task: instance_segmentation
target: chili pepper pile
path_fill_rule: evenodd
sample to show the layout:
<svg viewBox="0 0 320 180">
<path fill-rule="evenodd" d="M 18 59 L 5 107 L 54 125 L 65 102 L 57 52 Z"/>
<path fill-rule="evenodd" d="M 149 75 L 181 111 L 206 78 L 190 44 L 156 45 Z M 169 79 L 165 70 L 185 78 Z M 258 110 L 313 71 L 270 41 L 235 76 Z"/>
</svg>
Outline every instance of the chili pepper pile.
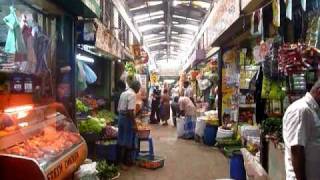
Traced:
<svg viewBox="0 0 320 180">
<path fill-rule="evenodd" d="M 280 47 L 278 55 L 279 66 L 279 70 L 280 72 L 285 74 L 286 75 L 290 75 L 305 72 L 303 71 L 309 70 L 316 66 L 318 63 L 320 59 L 320 54 L 319 50 L 313 47 L 309 47 L 303 44 L 285 44 Z"/>
</svg>

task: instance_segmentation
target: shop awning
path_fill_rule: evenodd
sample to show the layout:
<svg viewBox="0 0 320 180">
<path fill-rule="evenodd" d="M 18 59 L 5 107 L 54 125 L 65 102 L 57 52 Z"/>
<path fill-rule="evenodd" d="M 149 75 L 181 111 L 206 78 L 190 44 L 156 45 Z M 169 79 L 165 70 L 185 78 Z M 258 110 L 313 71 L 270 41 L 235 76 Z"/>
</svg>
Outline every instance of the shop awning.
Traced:
<svg viewBox="0 0 320 180">
<path fill-rule="evenodd" d="M 52 0 L 57 3 L 61 6 L 64 7 L 65 10 L 72 13 L 73 14 L 87 18 L 95 18 L 100 17 L 101 10 L 100 5 L 100 0 Z"/>
</svg>

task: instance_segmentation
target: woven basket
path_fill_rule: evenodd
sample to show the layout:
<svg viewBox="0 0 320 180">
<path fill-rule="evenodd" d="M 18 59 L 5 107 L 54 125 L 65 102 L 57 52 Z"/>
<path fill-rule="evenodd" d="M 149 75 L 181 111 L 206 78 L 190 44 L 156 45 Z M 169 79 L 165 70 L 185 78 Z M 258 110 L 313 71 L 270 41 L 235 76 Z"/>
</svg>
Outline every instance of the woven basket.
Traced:
<svg viewBox="0 0 320 180">
<path fill-rule="evenodd" d="M 150 134 L 150 130 L 138 130 L 137 133 L 137 137 L 141 139 L 145 139 L 149 138 Z"/>
</svg>

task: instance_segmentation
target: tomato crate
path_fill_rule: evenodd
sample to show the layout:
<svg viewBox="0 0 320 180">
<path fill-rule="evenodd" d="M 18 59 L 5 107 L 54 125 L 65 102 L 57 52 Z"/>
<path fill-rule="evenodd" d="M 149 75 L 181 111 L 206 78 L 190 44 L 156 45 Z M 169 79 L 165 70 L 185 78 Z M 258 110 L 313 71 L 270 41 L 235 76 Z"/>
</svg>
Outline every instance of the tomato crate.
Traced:
<svg viewBox="0 0 320 180">
<path fill-rule="evenodd" d="M 157 156 L 145 155 L 147 156 L 139 156 L 137 159 L 137 165 L 140 167 L 148 169 L 152 169 L 154 170 L 160 168 L 161 168 L 165 165 L 164 164 L 165 159 L 163 157 Z"/>
</svg>

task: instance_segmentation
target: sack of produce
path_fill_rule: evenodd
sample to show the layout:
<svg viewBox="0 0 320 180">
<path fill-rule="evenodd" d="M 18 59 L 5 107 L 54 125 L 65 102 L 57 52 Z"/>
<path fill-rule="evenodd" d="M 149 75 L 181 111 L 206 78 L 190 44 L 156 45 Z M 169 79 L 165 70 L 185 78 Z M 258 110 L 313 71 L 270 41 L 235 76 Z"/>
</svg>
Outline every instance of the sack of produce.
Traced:
<svg viewBox="0 0 320 180">
<path fill-rule="evenodd" d="M 203 137 L 204 133 L 204 130 L 206 126 L 206 121 L 203 119 L 199 118 L 196 120 L 195 133 L 195 134 L 201 137 Z"/>
<path fill-rule="evenodd" d="M 188 139 L 194 138 L 195 130 L 195 119 L 192 117 L 185 117 L 184 124 L 184 133 L 183 138 Z"/>
<path fill-rule="evenodd" d="M 217 137 L 216 136 L 217 139 L 224 138 L 231 138 L 232 137 L 234 133 L 233 130 L 230 130 L 224 129 L 221 127 L 218 128 Z"/>
<path fill-rule="evenodd" d="M 185 118 L 178 118 L 176 119 L 177 123 L 177 135 L 178 137 L 182 137 L 184 134 L 184 120 L 183 119 Z"/>
</svg>

